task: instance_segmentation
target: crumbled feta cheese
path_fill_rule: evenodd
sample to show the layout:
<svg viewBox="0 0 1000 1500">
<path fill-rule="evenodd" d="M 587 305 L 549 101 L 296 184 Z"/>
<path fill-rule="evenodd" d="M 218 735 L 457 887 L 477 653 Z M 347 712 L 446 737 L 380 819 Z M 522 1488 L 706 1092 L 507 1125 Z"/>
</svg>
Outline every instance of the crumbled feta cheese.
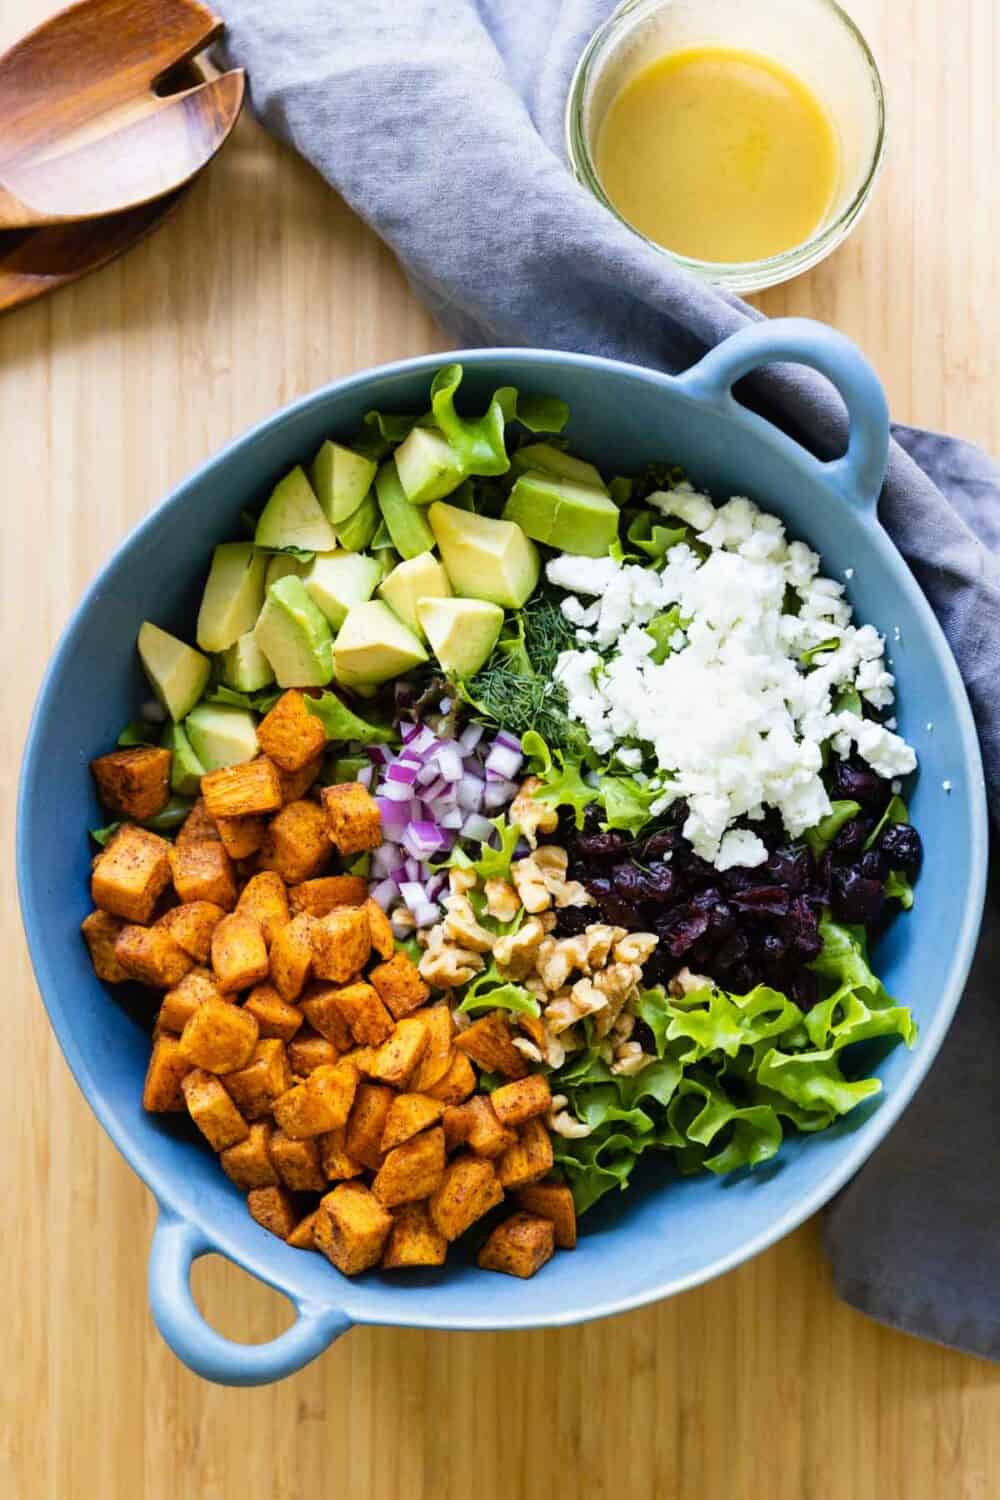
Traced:
<svg viewBox="0 0 1000 1500">
<path fill-rule="evenodd" d="M 755 834 L 748 830 L 731 830 L 723 836 L 715 865 L 721 872 L 736 866 L 745 867 L 755 867 L 765 863 L 768 857 L 768 851 L 762 840 Z"/>
</svg>

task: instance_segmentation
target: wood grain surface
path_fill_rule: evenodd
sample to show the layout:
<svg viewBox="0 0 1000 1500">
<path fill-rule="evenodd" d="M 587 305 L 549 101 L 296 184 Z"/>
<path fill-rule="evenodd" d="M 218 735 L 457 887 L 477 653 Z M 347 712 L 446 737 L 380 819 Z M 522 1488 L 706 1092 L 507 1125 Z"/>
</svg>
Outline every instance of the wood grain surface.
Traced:
<svg viewBox="0 0 1000 1500">
<path fill-rule="evenodd" d="M 4 1350 L 0 1366 L 0 1494 L 7 1500 L 264 1500 L 348 1494 L 360 1500 L 617 1500 L 626 1493 L 662 1500 L 992 1500 L 1000 1494 L 1000 1370 L 878 1327 L 835 1300 L 815 1222 L 732 1275 L 672 1301 L 600 1324 L 548 1333 L 467 1336 L 357 1329 L 307 1371 L 275 1388 L 241 1392 L 204 1385 L 172 1359 L 151 1326 L 144 1285 L 153 1203 L 91 1116 L 50 1033 L 26 959 L 9 856 L 0 870 L 4 979 L 0 1183 Z M 445 346 L 384 248 L 308 170 L 244 119 L 229 149 L 159 234 L 90 279 L 0 321 L 0 450 L 4 487 L 0 587 L 0 793 L 5 841 L 11 843 L 18 758 L 40 674 L 70 608 L 118 539 L 190 468 L 266 412 L 324 381 L 376 362 Z M 1000 450 L 997 155 L 998 24 L 994 0 L 849 0 L 884 67 L 892 115 L 889 165 L 863 229 L 823 268 L 761 300 L 768 313 L 814 314 L 858 340 L 884 376 L 897 418 L 952 430 Z M 214 1259 L 197 1268 L 196 1291 L 209 1316 L 229 1335 L 253 1342 L 274 1336 L 290 1316 L 283 1301 Z M 0 46 L 45 14 L 48 0 L 0 0 Z"/>
</svg>

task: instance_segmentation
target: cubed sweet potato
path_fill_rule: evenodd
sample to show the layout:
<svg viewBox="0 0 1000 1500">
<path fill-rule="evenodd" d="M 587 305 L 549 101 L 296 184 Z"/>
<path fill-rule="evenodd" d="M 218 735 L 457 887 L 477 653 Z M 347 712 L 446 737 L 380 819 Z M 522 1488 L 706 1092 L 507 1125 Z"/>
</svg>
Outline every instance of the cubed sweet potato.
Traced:
<svg viewBox="0 0 1000 1500">
<path fill-rule="evenodd" d="M 157 1028 L 180 1035 L 195 1010 L 207 999 L 222 1000 L 221 996 L 209 971 L 204 968 L 193 968 L 183 978 L 179 984 L 167 991 L 163 998 L 157 1017 Z"/>
<path fill-rule="evenodd" d="M 392 1034 L 378 1049 L 373 1057 L 369 1072 L 373 1078 L 399 1089 L 406 1088 L 427 1046 L 427 1031 L 420 1016 L 412 1016 L 397 1022 Z"/>
<path fill-rule="evenodd" d="M 516 1079 L 524 1078 L 529 1070 L 527 1061 L 513 1045 L 510 1024 L 502 1011 L 494 1010 L 454 1037 L 454 1045 L 482 1069 Z"/>
<path fill-rule="evenodd" d="M 206 901 L 214 903 L 228 912 L 234 908 L 237 898 L 236 880 L 232 862 L 221 843 L 207 840 L 176 845 L 170 850 L 170 867 L 175 888 L 182 902 Z"/>
<path fill-rule="evenodd" d="M 381 1151 L 386 1152 L 403 1143 L 439 1121 L 446 1108 L 441 1102 L 419 1093 L 403 1093 L 393 1099 L 380 1142 Z"/>
<path fill-rule="evenodd" d="M 181 1085 L 185 1077 L 191 1070 L 191 1064 L 181 1050 L 179 1040 L 173 1036 L 164 1033 L 154 1040 L 145 1078 L 143 1097 L 143 1108 L 149 1112 L 181 1112 L 186 1107 Z"/>
<path fill-rule="evenodd" d="M 294 1074 L 301 1078 L 305 1078 L 321 1066 L 332 1065 L 338 1061 L 339 1053 L 335 1045 L 306 1024 L 288 1046 L 289 1060 Z"/>
<path fill-rule="evenodd" d="M 313 947 L 312 938 L 314 919 L 306 914 L 302 914 L 281 927 L 274 935 L 270 950 L 270 975 L 272 983 L 284 1000 L 292 1003 L 298 999 L 309 979 L 313 968 Z"/>
<path fill-rule="evenodd" d="M 499 1224 L 490 1234 L 478 1254 L 477 1263 L 481 1269 L 491 1270 L 526 1279 L 534 1275 L 554 1254 L 554 1228 L 550 1220 L 520 1211 Z"/>
<path fill-rule="evenodd" d="M 301 1218 L 287 1238 L 287 1242 L 291 1247 L 303 1250 L 314 1250 L 314 1228 L 318 1210 L 315 1210 Z"/>
<path fill-rule="evenodd" d="M 212 935 L 225 914 L 221 907 L 207 901 L 194 901 L 180 904 L 168 910 L 158 920 L 157 925 L 166 929 L 174 940 L 199 964 L 205 963 L 211 950 Z"/>
<path fill-rule="evenodd" d="M 410 1086 L 415 1092 L 423 1092 L 442 1080 L 447 1072 L 453 1057 L 452 1040 L 455 1028 L 448 1003 L 442 1002 L 421 1010 L 420 1017 L 427 1032 L 428 1044 Z"/>
<path fill-rule="evenodd" d="M 315 782 L 323 766 L 324 752 L 320 753 L 295 772 L 289 772 L 277 767 L 282 794 L 283 804 L 303 799 Z"/>
<path fill-rule="evenodd" d="M 517 1141 L 504 1152 L 497 1164 L 497 1174 L 504 1189 L 520 1188 L 539 1181 L 551 1170 L 553 1163 L 553 1152 L 551 1138 L 545 1125 L 539 1118 L 531 1118 L 518 1128 Z"/>
<path fill-rule="evenodd" d="M 577 1231 L 575 1207 L 571 1189 L 563 1183 L 542 1181 L 519 1189 L 515 1196 L 519 1207 L 527 1212 L 549 1220 L 553 1224 L 556 1247 L 563 1249 L 574 1249 L 577 1242 Z"/>
<path fill-rule="evenodd" d="M 438 1266 L 445 1263 L 448 1241 L 436 1230 L 431 1221 L 426 1203 L 412 1202 L 398 1206 L 392 1213 L 393 1222 L 381 1262 L 384 1269 L 424 1266 Z"/>
<path fill-rule="evenodd" d="M 168 841 L 147 830 L 129 825 L 120 830 L 96 859 L 92 872 L 91 891 L 95 907 L 129 922 L 142 924 L 150 922 L 158 899 L 171 880 L 171 846 Z"/>
<path fill-rule="evenodd" d="M 181 846 L 191 843 L 219 841 L 219 834 L 215 821 L 208 812 L 203 798 L 198 797 L 177 833 L 174 846 Z"/>
<path fill-rule="evenodd" d="M 320 1201 L 314 1228 L 314 1243 L 344 1275 L 355 1275 L 378 1264 L 392 1225 L 391 1215 L 368 1188 L 357 1182 L 342 1182 Z"/>
<path fill-rule="evenodd" d="M 391 959 L 395 952 L 395 941 L 390 920 L 378 903 L 369 898 L 365 903 L 365 908 L 368 914 L 372 948 L 375 953 L 383 960 Z"/>
<path fill-rule="evenodd" d="M 193 1120 L 214 1150 L 219 1152 L 247 1138 L 250 1128 L 217 1077 L 201 1069 L 194 1069 L 183 1078 L 181 1086 L 189 1113 Z"/>
<path fill-rule="evenodd" d="M 261 1227 L 280 1238 L 287 1240 L 296 1227 L 298 1216 L 293 1199 L 285 1187 L 279 1185 L 254 1189 L 247 1194 L 247 1204 L 250 1214 Z"/>
<path fill-rule="evenodd" d="M 172 937 L 166 929 L 158 925 L 151 927 L 127 925 L 121 929 L 115 942 L 115 959 L 128 976 L 153 988 L 168 989 L 179 983 L 194 964 L 194 960 Z"/>
<path fill-rule="evenodd" d="M 517 1029 L 532 1042 L 539 1051 L 544 1055 L 547 1045 L 547 1038 L 545 1025 L 540 1016 L 534 1016 L 520 1012 L 516 1018 Z"/>
<path fill-rule="evenodd" d="M 276 765 L 264 754 L 251 761 L 214 770 L 202 777 L 201 790 L 209 814 L 216 819 L 238 819 L 254 816 L 264 816 L 278 811 L 282 804 L 281 790 Z"/>
<path fill-rule="evenodd" d="M 277 1124 L 292 1139 L 302 1139 L 323 1134 L 345 1124 L 350 1113 L 358 1085 L 358 1071 L 351 1063 L 343 1062 L 316 1068 L 303 1083 L 295 1086 L 274 1102 L 274 1117 Z"/>
<path fill-rule="evenodd" d="M 220 1154 L 220 1165 L 235 1186 L 243 1191 L 277 1185 L 279 1178 L 270 1157 L 269 1146 L 273 1131 L 272 1125 L 264 1120 L 250 1125 L 245 1139 L 223 1150 Z"/>
<path fill-rule="evenodd" d="M 362 1045 L 378 1046 L 393 1033 L 393 1021 L 374 988 L 362 979 L 354 983 L 338 987 L 335 992 L 335 1001 L 354 1038 Z"/>
<path fill-rule="evenodd" d="M 435 1083 L 422 1087 L 421 1091 L 447 1104 L 458 1104 L 467 1099 L 476 1090 L 477 1082 L 474 1069 L 466 1056 L 453 1048 L 451 1054 L 451 1059 L 445 1072 Z M 419 1086 L 419 1077 L 414 1083 L 414 1087 Z"/>
<path fill-rule="evenodd" d="M 270 967 L 267 949 L 260 924 L 247 914 L 233 911 L 224 917 L 215 928 L 211 944 L 212 965 L 218 987 L 224 995 L 246 989 L 267 979 Z"/>
<path fill-rule="evenodd" d="M 308 712 L 304 696 L 298 689 L 291 689 L 284 694 L 258 725 L 258 742 L 262 751 L 283 771 L 294 773 L 323 754 L 326 746 L 326 736 L 321 720 Z"/>
<path fill-rule="evenodd" d="M 123 920 L 105 911 L 95 910 L 86 917 L 81 925 L 81 932 L 87 944 L 96 976 L 107 983 L 121 983 L 130 977 L 115 957 L 115 942 L 125 924 Z"/>
<path fill-rule="evenodd" d="M 395 1097 L 394 1090 L 384 1085 L 361 1081 L 356 1093 L 345 1136 L 345 1148 L 350 1157 L 360 1162 L 371 1171 L 378 1171 L 383 1158 L 381 1142 L 389 1112 Z"/>
<path fill-rule="evenodd" d="M 287 803 L 271 820 L 259 856 L 259 868 L 275 870 L 290 885 L 297 885 L 320 874 L 328 863 L 332 853 L 322 809 L 312 802 L 301 800 Z"/>
<path fill-rule="evenodd" d="M 306 912 L 316 917 L 324 917 L 337 908 L 364 906 L 367 900 L 367 882 L 363 877 L 351 875 L 332 875 L 306 881 L 289 889 L 289 900 L 292 913 Z"/>
<path fill-rule="evenodd" d="M 446 1109 L 443 1122 L 447 1149 L 450 1153 L 462 1144 L 467 1144 L 476 1155 L 491 1159 L 499 1156 L 517 1141 L 516 1135 L 502 1125 L 495 1113 L 489 1097 L 482 1094 L 477 1094 L 463 1103 Z"/>
<path fill-rule="evenodd" d="M 328 1181 L 347 1180 L 361 1175 L 365 1169 L 362 1163 L 350 1156 L 346 1148 L 346 1127 L 340 1127 L 317 1138 L 320 1150 L 322 1168 Z"/>
<path fill-rule="evenodd" d="M 397 952 L 388 960 L 374 967 L 369 977 L 389 1011 L 398 1020 L 420 1007 L 429 997 L 430 991 L 410 958 L 405 953 Z"/>
<path fill-rule="evenodd" d="M 316 977 L 343 984 L 361 971 L 368 960 L 371 950 L 371 940 L 368 916 L 363 907 L 342 907 L 315 921 L 312 930 L 313 966 Z"/>
<path fill-rule="evenodd" d="M 111 812 L 121 817 L 141 822 L 148 820 L 161 810 L 169 800 L 172 756 L 169 750 L 151 746 L 141 746 L 113 751 L 92 761 L 91 768 L 102 804 Z"/>
<path fill-rule="evenodd" d="M 291 1088 L 293 1081 L 285 1046 L 280 1040 L 271 1038 L 258 1041 L 248 1064 L 243 1068 L 225 1075 L 223 1084 L 246 1120 L 253 1121 L 266 1117 L 272 1112 L 274 1101 Z"/>
<path fill-rule="evenodd" d="M 428 1198 L 440 1185 L 446 1165 L 444 1133 L 440 1126 L 436 1126 L 388 1151 L 373 1182 L 373 1192 L 388 1207 Z"/>
<path fill-rule="evenodd" d="M 244 887 L 237 902 L 236 910 L 252 917 L 260 923 L 266 943 L 270 948 L 278 932 L 289 923 L 290 917 L 287 889 L 281 876 L 276 871 L 262 871 L 251 878 Z"/>
<path fill-rule="evenodd" d="M 322 788 L 322 801 L 330 840 L 342 856 L 349 856 L 376 849 L 382 841 L 381 817 L 377 803 L 365 787 L 356 781 Z"/>
<path fill-rule="evenodd" d="M 181 1048 L 188 1060 L 196 1067 L 212 1073 L 229 1074 L 247 1066 L 258 1040 L 258 1028 L 254 1017 L 235 1005 L 220 999 L 208 998 L 198 1006 L 185 1025 L 181 1038 Z"/>
<path fill-rule="evenodd" d="M 547 1113 L 551 1105 L 551 1090 L 545 1075 L 534 1074 L 526 1078 L 499 1087 L 490 1095 L 490 1101 L 499 1120 L 505 1125 L 518 1126 L 527 1120 Z"/>
<path fill-rule="evenodd" d="M 266 983 L 254 987 L 247 996 L 243 1009 L 253 1016 L 258 1024 L 260 1039 L 277 1039 L 287 1044 L 292 1041 L 303 1025 L 303 1015 L 296 1006 L 285 1001 L 272 985 Z"/>
<path fill-rule="evenodd" d="M 320 1148 L 314 1138 L 294 1139 L 288 1136 L 280 1129 L 273 1133 L 270 1144 L 271 1159 L 284 1185 L 293 1191 L 310 1192 L 323 1192 L 326 1188 L 327 1180 L 321 1168 Z"/>
<path fill-rule="evenodd" d="M 429 1215 L 434 1226 L 449 1242 L 457 1239 L 474 1222 L 502 1200 L 503 1192 L 490 1161 L 473 1156 L 460 1156 L 446 1166 L 441 1182 L 429 1201 Z"/>
<path fill-rule="evenodd" d="M 238 818 L 217 818 L 217 827 L 221 843 L 231 858 L 238 863 L 249 859 L 262 848 L 267 830 L 267 819 L 262 816 L 250 816 Z"/>
<path fill-rule="evenodd" d="M 337 1002 L 338 986 L 323 982 L 315 982 L 304 991 L 300 1003 L 302 1012 L 313 1028 L 332 1043 L 339 1053 L 349 1051 L 354 1045 L 352 1033 Z"/>
</svg>

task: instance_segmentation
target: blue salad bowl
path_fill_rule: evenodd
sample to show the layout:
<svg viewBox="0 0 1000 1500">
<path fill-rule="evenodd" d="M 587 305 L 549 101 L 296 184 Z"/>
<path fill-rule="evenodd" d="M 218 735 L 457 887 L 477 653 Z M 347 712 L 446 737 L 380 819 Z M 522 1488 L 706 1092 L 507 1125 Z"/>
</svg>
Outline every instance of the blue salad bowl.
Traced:
<svg viewBox="0 0 1000 1500">
<path fill-rule="evenodd" d="M 557 1326 L 626 1310 L 680 1292 L 732 1268 L 795 1228 L 840 1189 L 884 1137 L 922 1081 L 946 1033 L 970 965 L 983 905 L 987 839 L 983 773 L 970 708 L 955 664 L 930 608 L 876 516 L 890 433 L 885 398 L 873 372 L 850 342 L 819 324 L 786 320 L 744 329 L 679 378 L 581 354 L 511 349 L 465 351 L 463 399 L 483 405 L 498 384 L 557 394 L 569 402 L 572 450 L 615 473 L 669 458 L 717 496 L 750 495 L 820 553 L 826 575 L 845 579 L 857 617 L 885 633 L 899 685 L 899 727 L 921 759 L 910 806 L 927 849 L 915 909 L 893 921 L 873 958 L 890 991 L 913 1010 L 921 1031 L 915 1049 L 881 1048 L 864 1059 L 881 1080 L 883 1091 L 823 1134 L 788 1138 L 774 1162 L 755 1173 L 678 1179 L 662 1159 L 638 1172 L 630 1192 L 609 1194 L 586 1216 L 576 1252 L 560 1255 L 530 1282 L 484 1274 L 457 1250 L 441 1270 L 343 1277 L 321 1256 L 292 1249 L 257 1226 L 211 1154 L 170 1116 L 144 1114 L 140 1098 L 149 1049 L 149 1016 L 137 1016 L 96 978 L 77 928 L 89 909 L 87 826 L 101 820 L 87 763 L 108 748 L 146 694 L 134 643 L 144 617 L 189 637 L 212 545 L 240 533 L 239 512 L 329 436 L 349 437 L 369 408 L 422 410 L 440 355 L 408 360 L 334 383 L 275 414 L 206 463 L 135 529 L 92 584 L 62 638 L 42 687 L 27 744 L 20 790 L 17 849 L 22 910 L 38 984 L 68 1063 L 98 1118 L 160 1203 L 148 1277 L 152 1309 L 161 1333 L 182 1361 L 209 1380 L 246 1385 L 277 1380 L 304 1365 L 356 1322 L 461 1330 Z M 732 383 L 762 364 L 796 360 L 826 374 L 842 394 L 851 419 L 845 455 L 825 464 L 733 399 Z M 294 1326 L 265 1346 L 231 1344 L 204 1323 L 188 1287 L 192 1261 L 208 1252 L 222 1253 L 290 1298 L 298 1311 Z"/>
</svg>

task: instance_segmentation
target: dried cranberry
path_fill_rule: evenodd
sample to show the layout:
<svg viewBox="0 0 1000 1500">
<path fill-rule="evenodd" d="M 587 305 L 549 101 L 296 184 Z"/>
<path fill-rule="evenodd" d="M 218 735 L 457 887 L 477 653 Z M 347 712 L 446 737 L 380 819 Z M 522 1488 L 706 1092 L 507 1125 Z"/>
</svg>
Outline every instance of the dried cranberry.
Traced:
<svg viewBox="0 0 1000 1500">
<path fill-rule="evenodd" d="M 890 823 L 883 829 L 878 842 L 879 849 L 885 856 L 891 868 L 902 870 L 911 881 L 918 874 L 922 861 L 922 840 L 917 830 L 909 824 Z"/>
<path fill-rule="evenodd" d="M 864 807 L 884 805 L 887 784 L 870 768 L 853 762 L 836 760 L 831 765 L 831 787 L 833 796 L 838 799 L 856 801 Z"/>
<path fill-rule="evenodd" d="M 818 928 L 818 922 L 816 914 L 805 897 L 797 897 L 790 905 L 789 913 L 784 924 L 784 930 L 797 955 L 804 961 L 811 961 L 818 956 L 822 946 Z"/>
<path fill-rule="evenodd" d="M 582 858 L 602 862 L 619 856 L 626 845 L 626 839 L 620 831 L 612 830 L 607 832 L 580 836 L 577 841 L 577 848 Z"/>
<path fill-rule="evenodd" d="M 871 830 L 871 819 L 862 816 L 849 819 L 842 826 L 831 843 L 834 852 L 839 855 L 851 855 L 860 851 Z"/>
<path fill-rule="evenodd" d="M 760 957 L 763 962 L 770 964 L 783 960 L 787 953 L 787 942 L 777 933 L 770 932 L 762 934 L 757 943 L 757 950 Z"/>
<path fill-rule="evenodd" d="M 882 882 L 864 877 L 855 867 L 833 869 L 832 873 L 831 904 L 834 916 L 839 920 L 854 924 L 872 924 L 881 915 L 885 900 L 885 895 Z"/>
<path fill-rule="evenodd" d="M 611 873 L 611 878 L 614 889 L 617 894 L 635 901 L 640 899 L 646 894 L 643 888 L 642 873 L 638 867 L 630 863 L 622 863 L 614 866 Z"/>
<path fill-rule="evenodd" d="M 709 924 L 709 914 L 687 907 L 669 913 L 658 922 L 656 928 L 661 940 L 673 957 L 680 958 L 707 932 Z"/>
<path fill-rule="evenodd" d="M 737 931 L 718 948 L 715 957 L 717 966 L 724 970 L 729 970 L 743 962 L 749 952 L 749 940 L 743 932 Z"/>
<path fill-rule="evenodd" d="M 593 907 L 566 907 L 557 910 L 555 930 L 558 937 L 572 937 L 584 932 L 595 920 Z"/>
<path fill-rule="evenodd" d="M 727 893 L 734 894 L 751 888 L 759 878 L 757 871 L 739 867 L 734 867 L 722 873 L 722 884 Z"/>
<path fill-rule="evenodd" d="M 805 889 L 809 881 L 811 869 L 808 849 L 802 845 L 784 845 L 772 851 L 766 863 L 758 873 L 764 875 L 774 884 L 787 887 L 792 893 L 797 893 Z"/>
<path fill-rule="evenodd" d="M 679 845 L 680 835 L 676 829 L 668 828 L 651 835 L 645 842 L 641 852 L 643 861 L 648 862 L 660 855 L 674 850 Z"/>
<path fill-rule="evenodd" d="M 817 976 L 810 969 L 800 968 L 789 975 L 786 992 L 791 999 L 803 1010 L 808 1010 L 819 1000 L 819 988 Z"/>
<path fill-rule="evenodd" d="M 883 850 L 877 848 L 865 852 L 857 862 L 857 869 L 863 877 L 883 883 L 889 874 L 889 866 Z"/>
<path fill-rule="evenodd" d="M 732 896 L 732 903 L 738 910 L 781 917 L 787 914 L 790 900 L 788 892 L 778 887 L 758 886 Z"/>
</svg>

